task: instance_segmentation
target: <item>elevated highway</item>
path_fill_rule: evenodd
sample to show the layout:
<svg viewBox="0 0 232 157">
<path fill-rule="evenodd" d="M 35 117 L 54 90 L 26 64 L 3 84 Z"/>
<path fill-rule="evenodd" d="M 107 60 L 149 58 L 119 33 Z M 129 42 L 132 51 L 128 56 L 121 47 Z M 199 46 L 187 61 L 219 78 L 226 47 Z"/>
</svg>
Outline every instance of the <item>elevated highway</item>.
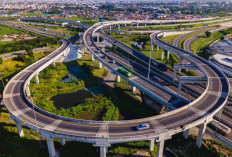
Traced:
<svg viewBox="0 0 232 157">
<path fill-rule="evenodd" d="M 157 116 L 140 119 L 120 121 L 92 121 L 73 119 L 52 114 L 41 109 L 31 103 L 29 99 L 30 95 L 29 85 L 31 78 L 36 77 L 38 80 L 38 73 L 49 65 L 53 63 L 56 58 L 66 54 L 65 53 L 69 47 L 69 41 L 65 40 L 62 41 L 63 43 L 61 47 L 49 55 L 24 69 L 11 79 L 4 90 L 4 103 L 13 120 L 15 121 L 18 129 L 19 135 L 23 135 L 21 124 L 22 124 L 38 132 L 42 137 L 46 138 L 50 156 L 55 156 L 55 150 L 53 140 L 53 138 L 60 138 L 63 145 L 65 140 L 66 139 L 84 142 L 92 143 L 96 146 L 100 147 L 100 151 L 101 157 L 105 157 L 107 149 L 111 144 L 132 141 L 150 140 L 150 150 L 154 149 L 154 141 L 158 142 L 158 148 L 157 157 L 161 157 L 165 140 L 171 138 L 172 135 L 184 131 L 186 135 L 189 128 L 200 125 L 200 129 L 196 145 L 200 148 L 207 123 L 211 121 L 213 116 L 223 107 L 227 99 L 229 91 L 229 84 L 227 79 L 223 73 L 207 61 L 190 53 L 170 45 L 160 40 L 159 37 L 164 34 L 152 34 L 151 36 L 152 42 L 174 54 L 182 57 L 198 67 L 205 75 L 207 79 L 207 87 L 203 94 L 198 98 L 189 104 L 176 110 Z M 151 97 L 155 96 L 154 91 L 160 89 L 165 90 L 165 94 L 169 93 L 171 97 L 166 97 L 168 101 L 173 99 L 173 95 L 158 85 L 150 81 L 143 77 L 139 76 L 135 73 L 129 78 L 123 76 L 117 72 L 117 67 L 122 66 L 119 62 L 113 63 L 110 62 L 111 58 L 108 56 L 97 47 L 93 40 L 93 34 L 98 30 L 98 25 L 89 28 L 85 25 L 78 22 L 68 21 L 69 24 L 80 26 L 88 30 L 85 32 L 84 39 L 86 45 L 89 50 L 99 62 L 99 65 L 103 64 L 112 71 L 124 78 L 127 79 L 128 83 L 138 88 L 143 91 L 146 91 Z M 151 126 L 150 130 L 136 131 L 133 128 L 141 123 L 149 123 Z M 175 98 L 182 100 L 177 94 Z M 59 22 L 65 22 L 62 20 L 55 20 Z M 102 55 L 106 55 L 107 57 L 102 58 Z M 138 58 L 144 56 L 137 56 Z"/>
</svg>

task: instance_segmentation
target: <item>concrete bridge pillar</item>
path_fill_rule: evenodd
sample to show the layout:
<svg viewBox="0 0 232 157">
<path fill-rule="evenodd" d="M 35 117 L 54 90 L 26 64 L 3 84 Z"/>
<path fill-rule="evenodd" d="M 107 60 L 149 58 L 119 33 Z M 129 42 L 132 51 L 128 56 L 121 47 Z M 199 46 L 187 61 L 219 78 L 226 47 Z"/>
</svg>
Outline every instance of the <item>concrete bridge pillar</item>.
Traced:
<svg viewBox="0 0 232 157">
<path fill-rule="evenodd" d="M 164 58 L 164 49 L 162 49 L 161 60 L 165 59 Z"/>
<path fill-rule="evenodd" d="M 176 94 L 180 95 L 182 86 L 182 84 L 183 83 L 179 82 L 178 87 L 178 93 Z"/>
<path fill-rule="evenodd" d="M 105 47 L 102 47 L 102 51 L 105 52 Z"/>
<path fill-rule="evenodd" d="M 156 140 L 153 139 L 149 140 L 149 145 L 150 151 L 154 151 L 154 145 L 155 141 Z"/>
<path fill-rule="evenodd" d="M 183 134 L 184 138 L 187 139 L 188 138 L 189 130 L 190 129 L 188 129 L 184 131 Z"/>
<path fill-rule="evenodd" d="M 66 143 L 66 140 L 62 138 L 60 138 L 60 143 L 63 147 Z"/>
<path fill-rule="evenodd" d="M 39 84 L 39 78 L 37 73 L 35 76 L 36 84 Z"/>
<path fill-rule="evenodd" d="M 137 30 L 139 26 L 139 23 L 137 23 Z"/>
<path fill-rule="evenodd" d="M 94 55 L 92 55 L 92 61 L 95 61 Z"/>
<path fill-rule="evenodd" d="M 159 46 L 157 44 L 157 53 L 159 50 Z"/>
<path fill-rule="evenodd" d="M 99 68 L 100 70 L 102 68 L 102 64 L 99 60 L 98 64 L 99 62 Z"/>
<path fill-rule="evenodd" d="M 24 132 L 23 131 L 22 126 L 19 122 L 15 122 L 16 124 L 17 129 L 19 137 L 20 137 L 24 136 Z"/>
<path fill-rule="evenodd" d="M 177 69 L 174 69 L 173 82 L 175 81 L 176 77 Z"/>
<path fill-rule="evenodd" d="M 104 28 L 102 26 L 101 31 L 103 34 L 104 32 Z"/>
<path fill-rule="evenodd" d="M 118 29 L 120 32 L 120 24 L 118 24 Z"/>
<path fill-rule="evenodd" d="M 101 42 L 100 41 L 100 37 L 98 35 L 97 37 L 97 43 Z"/>
<path fill-rule="evenodd" d="M 53 63 L 52 63 L 55 68 L 55 60 L 53 60 Z"/>
<path fill-rule="evenodd" d="M 197 136 L 196 146 L 199 148 L 201 147 L 203 139 L 207 125 L 207 123 L 204 123 L 199 126 L 198 138 Z"/>
<path fill-rule="evenodd" d="M 48 148 L 49 156 L 50 157 L 55 157 L 56 155 L 54 143 L 53 138 L 48 138 L 50 137 L 46 138 Z"/>
<path fill-rule="evenodd" d="M 118 82 L 120 82 L 120 78 L 121 79 L 119 75 L 117 75 L 116 80 Z"/>
<path fill-rule="evenodd" d="M 147 26 L 146 22 L 145 24 L 145 28 Z"/>
<path fill-rule="evenodd" d="M 131 86 L 131 89 L 133 93 L 136 92 L 136 87 L 135 86 Z"/>
<path fill-rule="evenodd" d="M 106 157 L 107 149 L 107 147 L 101 146 L 100 149 L 100 157 Z"/>
<path fill-rule="evenodd" d="M 168 50 L 167 52 L 167 60 L 169 60 L 170 56 L 170 52 Z"/>
<path fill-rule="evenodd" d="M 126 22 L 125 24 L 125 28 L 127 26 Z"/>
<path fill-rule="evenodd" d="M 165 140 L 162 140 L 158 142 L 157 148 L 157 152 L 156 157 L 163 157 L 164 141 Z"/>
<path fill-rule="evenodd" d="M 27 84 L 26 87 L 26 93 L 27 97 L 30 97 L 31 95 L 29 87 L 29 84 Z"/>
<path fill-rule="evenodd" d="M 109 28 L 110 30 L 110 35 L 112 32 L 112 26 L 110 24 Z"/>
<path fill-rule="evenodd" d="M 153 41 L 150 41 L 151 51 L 154 51 L 154 46 L 152 42 Z"/>
</svg>

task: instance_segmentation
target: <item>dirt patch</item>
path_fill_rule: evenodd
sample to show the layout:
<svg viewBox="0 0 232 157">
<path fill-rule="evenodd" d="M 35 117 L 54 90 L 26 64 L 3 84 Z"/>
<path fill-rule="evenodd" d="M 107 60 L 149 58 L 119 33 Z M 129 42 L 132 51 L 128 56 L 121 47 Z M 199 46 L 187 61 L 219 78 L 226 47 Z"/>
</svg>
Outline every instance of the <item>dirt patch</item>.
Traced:
<svg viewBox="0 0 232 157">
<path fill-rule="evenodd" d="M 137 152 L 133 154 L 133 157 L 151 157 L 149 152 L 143 151 L 138 150 Z"/>
</svg>

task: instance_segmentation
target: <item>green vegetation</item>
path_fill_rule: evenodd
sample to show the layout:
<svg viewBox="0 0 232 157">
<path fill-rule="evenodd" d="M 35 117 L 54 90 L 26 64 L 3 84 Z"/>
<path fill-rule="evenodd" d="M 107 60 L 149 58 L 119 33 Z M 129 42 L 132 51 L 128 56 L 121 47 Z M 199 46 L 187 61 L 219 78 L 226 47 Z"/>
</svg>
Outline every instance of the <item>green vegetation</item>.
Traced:
<svg viewBox="0 0 232 157">
<path fill-rule="evenodd" d="M 64 107 L 60 107 L 58 108 L 53 105 L 52 97 L 59 94 L 70 93 L 83 89 L 92 84 L 97 84 L 98 81 L 103 78 L 107 75 L 107 71 L 104 69 L 98 69 L 98 61 L 92 62 L 90 59 L 92 58 L 89 56 L 83 56 L 82 59 L 68 63 L 57 63 L 54 68 L 53 64 L 41 72 L 39 76 L 40 78 L 40 84 L 36 84 L 32 79 L 31 88 L 31 92 L 36 105 L 45 110 L 63 116 L 81 119 L 104 120 L 118 120 L 119 115 L 118 110 L 108 98 L 101 95 L 94 96 L 93 98 L 89 98 L 85 100 L 85 102 L 76 106 L 69 106 L 69 104 L 64 104 Z M 77 66 L 87 72 L 91 76 L 88 78 L 83 80 L 79 80 L 67 83 L 63 83 L 61 80 L 68 72 L 69 74 L 68 68 L 72 66 Z"/>
<path fill-rule="evenodd" d="M 89 18 L 81 17 L 69 17 L 67 18 L 63 18 L 64 20 L 79 21 L 82 23 L 86 24 L 90 26 L 91 26 L 99 21 L 98 20 L 98 19 Z"/>
<path fill-rule="evenodd" d="M 194 41 L 192 45 L 191 44 L 191 49 L 193 52 L 193 53 L 198 55 L 206 59 L 208 59 L 210 55 L 213 55 L 209 53 L 208 54 L 207 50 L 210 44 L 215 41 L 218 40 L 219 40 L 224 36 L 232 33 L 232 29 L 230 28 L 231 29 L 223 30 L 218 32 L 212 33 L 211 34 L 209 37 L 205 36 L 200 37 Z"/>
<path fill-rule="evenodd" d="M 131 28 L 121 28 L 121 30 L 129 31 L 138 30 L 160 30 L 158 29 L 163 30 L 170 30 L 183 29 L 187 28 L 200 27 L 210 25 L 214 25 L 222 23 L 232 21 L 230 20 L 224 20 L 226 21 L 215 22 L 201 23 L 195 24 L 185 25 L 181 24 L 174 26 L 158 26 L 160 25 L 147 27 Z"/>
<path fill-rule="evenodd" d="M 8 53 L 14 51 L 24 50 L 28 48 L 29 47 L 33 48 L 37 48 L 46 46 L 55 45 L 59 44 L 59 38 L 43 37 L 37 37 L 39 38 L 28 40 L 22 41 L 18 41 L 7 43 L 3 45 L 0 45 L 0 52 L 1 54 L 6 53 Z"/>
<path fill-rule="evenodd" d="M 25 32 L 23 32 L 14 28 L 6 26 L 0 25 L 0 35 L 6 35 L 19 34 L 17 35 L 25 34 Z"/>
<path fill-rule="evenodd" d="M 133 34 L 127 35 L 129 34 L 123 35 L 118 35 L 114 33 L 112 33 L 111 36 L 115 38 L 121 42 L 134 49 L 135 49 L 148 56 L 150 56 L 150 48 L 151 50 L 150 43 L 150 37 L 149 35 Z M 171 68 L 172 67 L 174 63 L 178 63 L 179 62 L 177 57 L 171 53 L 170 54 L 170 59 L 168 60 L 166 60 L 167 52 L 165 52 L 164 60 L 161 60 L 161 57 L 162 51 L 163 50 L 159 49 L 158 53 L 155 47 L 154 50 L 151 54 L 151 58 L 157 60 L 157 61 L 165 64 L 169 67 Z M 162 39 L 164 40 L 168 42 L 168 43 L 172 43 L 172 41 L 179 35 L 176 35 L 172 36 L 168 36 Z M 141 50 L 139 47 L 133 45 L 132 42 L 132 41 L 140 43 L 143 42 L 143 45 Z M 133 58 L 131 55 L 130 58 Z M 127 55 L 126 56 L 127 58 Z"/>
<path fill-rule="evenodd" d="M 2 75 L 5 85 L 11 77 L 12 78 L 16 73 L 17 73 L 27 66 L 29 65 L 50 53 L 52 51 L 47 51 L 45 52 L 39 52 L 34 54 L 34 58 L 32 58 L 27 55 L 20 55 L 19 57 L 6 60 L 1 63 L 3 64 L 0 64 L 0 71 Z M 0 81 L 0 94 L 1 96 L 2 95 L 3 91 L 3 86 L 1 80 Z M 24 58 L 22 60 L 20 57 L 20 56 Z M 0 98 L 2 97 L 0 96 Z"/>
</svg>

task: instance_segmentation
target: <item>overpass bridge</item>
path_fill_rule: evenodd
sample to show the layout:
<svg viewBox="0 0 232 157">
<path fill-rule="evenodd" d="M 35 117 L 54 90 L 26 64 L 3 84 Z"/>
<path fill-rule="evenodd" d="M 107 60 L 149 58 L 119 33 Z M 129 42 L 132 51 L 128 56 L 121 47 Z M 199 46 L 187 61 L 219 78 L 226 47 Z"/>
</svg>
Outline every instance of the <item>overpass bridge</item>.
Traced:
<svg viewBox="0 0 232 157">
<path fill-rule="evenodd" d="M 16 123 L 18 129 L 19 135 L 23 135 L 21 124 L 22 124 L 36 131 L 47 140 L 48 147 L 50 156 L 55 156 L 55 150 L 53 140 L 53 138 L 57 138 L 61 139 L 61 144 L 64 144 L 66 139 L 84 142 L 92 143 L 96 146 L 100 147 L 100 151 L 101 157 L 106 157 L 107 148 L 112 144 L 133 141 L 150 140 L 150 149 L 154 149 L 154 141 L 158 142 L 158 148 L 157 157 L 161 157 L 163 151 L 164 141 L 176 133 L 183 132 L 187 133 L 189 128 L 200 125 L 200 129 L 196 145 L 200 148 L 207 123 L 211 121 L 214 114 L 222 108 L 228 98 L 229 88 L 228 80 L 222 72 L 206 61 L 196 56 L 191 55 L 187 52 L 167 44 L 158 38 L 164 34 L 153 34 L 151 37 L 152 41 L 161 47 L 177 55 L 181 56 L 193 64 L 197 65 L 207 79 L 207 85 L 206 89 L 201 96 L 192 102 L 185 106 L 162 115 L 140 119 L 119 121 L 92 121 L 73 119 L 52 114 L 45 111 L 35 106 L 29 101 L 30 91 L 28 87 L 31 78 L 38 76 L 38 72 L 53 62 L 57 57 L 65 54 L 70 43 L 66 40 L 63 40 L 62 46 L 51 54 L 28 67 L 19 73 L 9 81 L 4 91 L 4 102 L 6 107 L 12 118 Z M 97 47 L 93 41 L 93 34 L 99 29 L 98 25 L 90 27 L 85 33 L 84 38 L 86 46 L 93 55 L 99 62 L 99 68 L 101 64 L 103 64 L 115 73 L 121 75 L 117 71 L 117 68 L 122 65 L 119 63 L 113 64 L 109 62 L 111 58 L 108 56 L 103 60 L 101 56 L 106 54 Z M 153 92 L 155 88 L 166 90 L 158 85 L 140 76 L 139 78 L 134 72 L 131 78 L 120 75 L 128 80 L 129 83 L 143 91 L 147 91 L 151 97 L 154 96 Z M 150 129 L 142 131 L 136 131 L 132 128 L 143 122 L 149 123 L 152 127 Z M 77 25 L 87 29 L 88 27 L 78 22 L 69 21 L 69 23 L 73 25 Z M 61 20 L 56 20 L 59 22 L 64 22 Z M 165 94 L 171 92 L 165 91 Z M 176 98 L 180 98 L 177 94 Z M 149 87 L 153 84 L 152 88 Z"/>
</svg>

